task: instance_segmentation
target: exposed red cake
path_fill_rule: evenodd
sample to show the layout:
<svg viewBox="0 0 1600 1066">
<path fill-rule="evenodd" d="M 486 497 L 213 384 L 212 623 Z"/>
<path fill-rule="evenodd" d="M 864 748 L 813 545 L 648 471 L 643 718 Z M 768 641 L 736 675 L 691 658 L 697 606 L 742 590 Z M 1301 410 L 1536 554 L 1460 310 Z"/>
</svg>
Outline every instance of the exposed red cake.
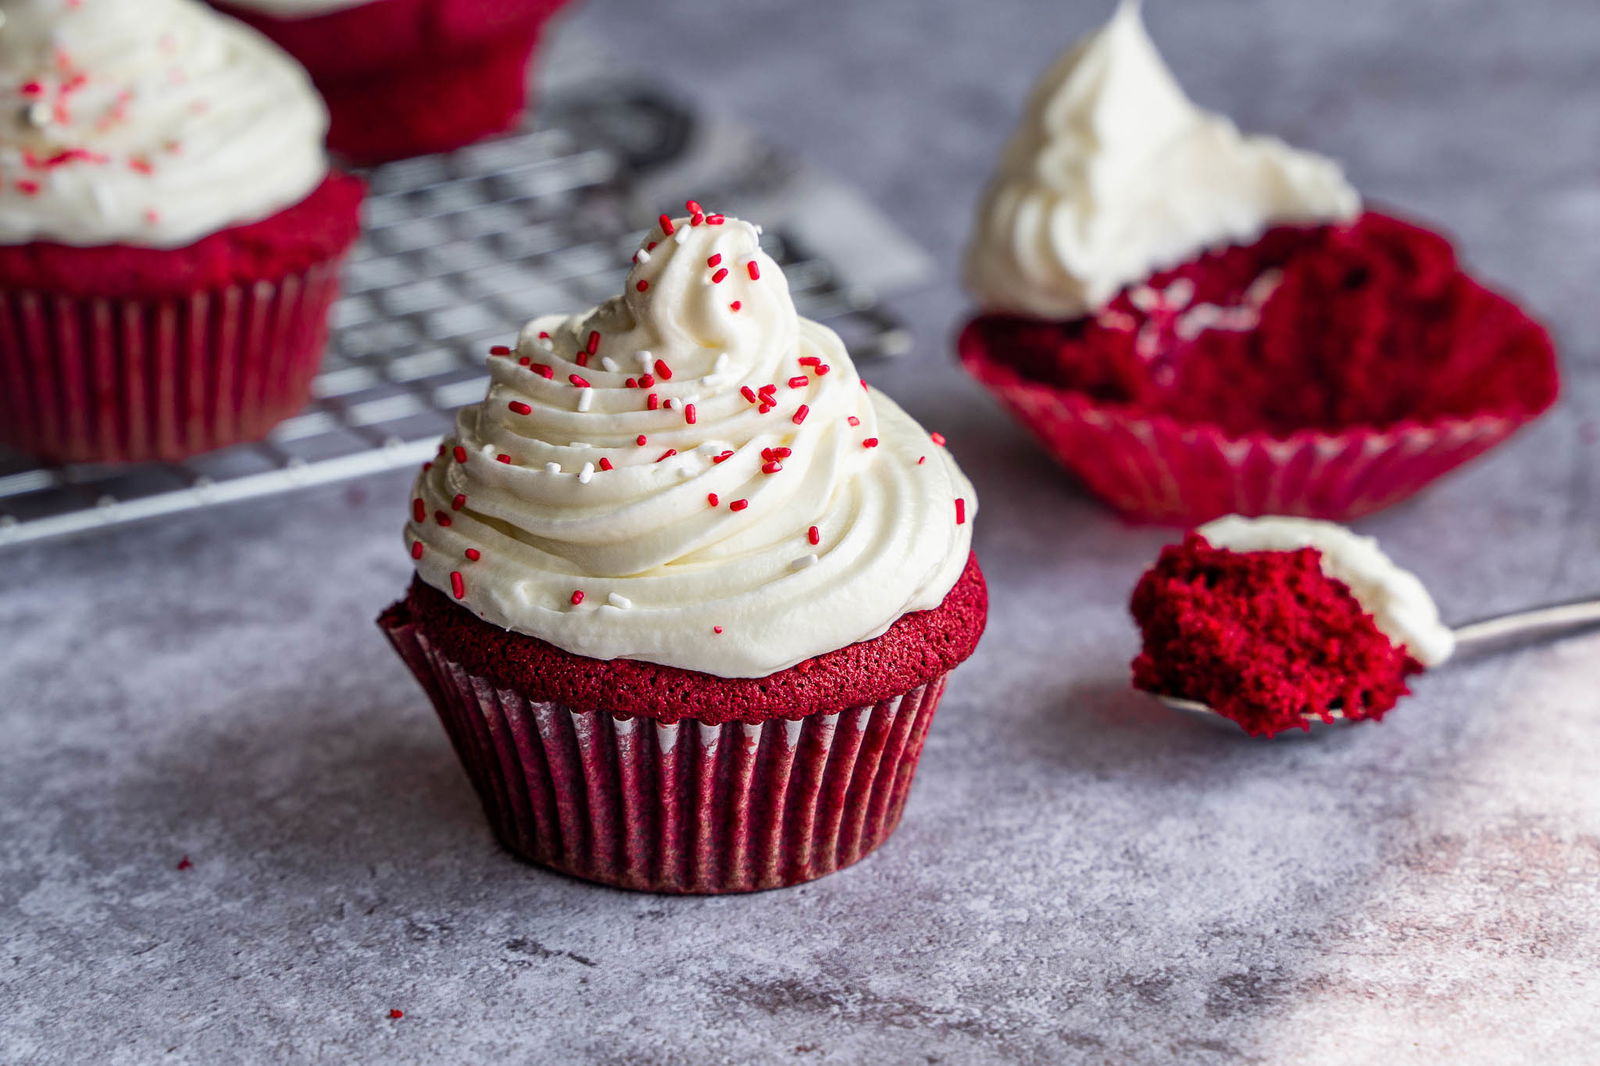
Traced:
<svg viewBox="0 0 1600 1066">
<path fill-rule="evenodd" d="M 525 105 L 529 61 L 544 23 L 566 0 L 379 0 L 307 18 L 280 18 L 219 1 L 213 5 L 261 31 L 305 65 L 331 109 L 330 147 L 353 161 L 364 164 L 456 148 L 513 127 Z"/>
<path fill-rule="evenodd" d="M 141 298 L 180 297 L 228 285 L 269 281 L 342 256 L 358 236 L 364 184 L 353 176 L 334 171 L 304 199 L 265 218 L 219 231 L 184 247 L 172 249 L 116 245 L 81 247 L 45 242 L 0 247 L 0 289 L 33 291 L 52 297 Z"/>
<path fill-rule="evenodd" d="M 1489 291 L 1460 269 L 1449 243 L 1437 233 L 1370 211 L 1348 226 L 1273 229 L 1252 245 L 1213 252 L 1125 291 L 1096 317 L 1057 323 L 1006 315 L 980 315 L 963 329 L 961 359 L 1095 492 L 1134 517 L 1194 524 L 1227 513 L 1284 513 L 1343 520 L 1404 499 L 1432 479 L 1498 443 L 1554 403 L 1559 388 L 1555 355 L 1547 332 L 1507 299 Z"/>
<path fill-rule="evenodd" d="M 219 231 L 185 247 L 164 250 L 120 245 L 82 248 L 42 242 L 0 248 L 0 442 L 58 462 L 172 460 L 263 436 L 277 423 L 305 405 L 326 343 L 328 310 L 338 291 L 338 272 L 346 251 L 357 236 L 363 185 L 355 178 L 333 173 L 304 200 L 262 220 Z"/>
<path fill-rule="evenodd" d="M 413 624 L 426 633 L 431 644 L 472 675 L 483 677 L 534 702 L 553 702 L 572 709 L 643 717 L 667 723 L 689 718 L 709 724 L 800 718 L 891 698 L 942 676 L 973 653 L 987 618 L 987 588 L 974 554 L 954 587 L 938 608 L 904 615 L 881 636 L 826 653 L 764 678 L 728 678 L 635 660 L 596 660 L 566 652 L 540 639 L 501 629 L 482 620 L 444 594 L 415 578 L 406 598 L 391 606 L 379 620 L 386 630 Z"/>
<path fill-rule="evenodd" d="M 1311 718 L 1326 719 L 1335 707 L 1348 719 L 1379 719 L 1409 690 L 1404 679 L 1423 667 L 1382 632 L 1345 584 L 1322 573 L 1319 550 L 1240 552 L 1212 547 L 1200 533 L 1190 533 L 1181 545 L 1168 546 L 1134 590 L 1130 608 L 1143 634 L 1143 649 L 1132 665 L 1134 686 L 1149 692 L 1202 702 L 1254 734 L 1269 736 L 1288 729 L 1307 728 Z"/>
</svg>

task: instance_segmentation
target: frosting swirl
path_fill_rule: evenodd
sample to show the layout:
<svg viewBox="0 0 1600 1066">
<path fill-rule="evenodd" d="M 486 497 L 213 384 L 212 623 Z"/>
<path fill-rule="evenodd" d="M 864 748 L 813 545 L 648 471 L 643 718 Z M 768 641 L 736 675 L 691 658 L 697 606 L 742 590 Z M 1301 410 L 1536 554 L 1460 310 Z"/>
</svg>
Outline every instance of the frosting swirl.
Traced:
<svg viewBox="0 0 1600 1066">
<path fill-rule="evenodd" d="M 637 255 L 622 295 L 580 315 L 539 317 L 525 327 L 516 347 L 491 356 L 488 397 L 458 413 L 456 434 L 418 477 L 407 534 L 420 576 L 488 621 L 595 659 L 632 658 L 729 677 L 762 677 L 819 654 L 877 636 L 905 613 L 938 606 L 968 561 L 974 492 L 946 451 L 893 403 L 864 386 L 837 334 L 796 314 L 782 269 L 761 250 L 755 226 L 705 213 L 691 202 L 691 218 L 663 221 Z"/>
<path fill-rule="evenodd" d="M 1311 546 L 1321 553 L 1320 567 L 1325 575 L 1344 583 L 1383 633 L 1396 645 L 1404 645 L 1413 657 L 1429 668 L 1448 660 L 1455 648 L 1455 634 L 1441 621 L 1437 607 L 1420 578 L 1396 565 L 1380 548 L 1374 538 L 1361 536 L 1334 522 L 1279 516 L 1248 518 L 1232 514 L 1203 525 L 1197 530 L 1212 546 L 1239 552 L 1292 551 Z"/>
<path fill-rule="evenodd" d="M 0 244 L 19 244 L 43 240 L 81 246 L 123 243 L 152 247 L 179 247 L 221 229 L 261 218 L 303 199 L 328 173 L 322 145 L 328 115 L 303 70 L 262 36 L 192 0 L 0 0 L 0 115 L 0 180 Z"/>
<path fill-rule="evenodd" d="M 1123 287 L 1221 244 L 1252 242 L 1272 224 L 1343 221 L 1357 214 L 1360 199 L 1335 162 L 1267 136 L 1243 136 L 1228 118 L 1199 109 L 1185 96 L 1143 27 L 1138 0 L 1124 0 L 1109 23 L 1058 59 L 1033 90 L 1025 117 L 1005 149 L 998 170 L 982 198 L 965 263 L 965 282 L 984 310 L 1013 312 L 1055 319 L 1073 318 L 1102 309 Z"/>
</svg>

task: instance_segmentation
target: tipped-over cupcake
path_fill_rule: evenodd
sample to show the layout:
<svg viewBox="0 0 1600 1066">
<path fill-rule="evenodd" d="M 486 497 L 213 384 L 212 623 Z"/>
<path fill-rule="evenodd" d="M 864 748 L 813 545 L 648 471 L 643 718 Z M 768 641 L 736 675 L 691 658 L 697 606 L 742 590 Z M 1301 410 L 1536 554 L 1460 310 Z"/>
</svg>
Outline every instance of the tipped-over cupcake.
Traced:
<svg viewBox="0 0 1600 1066">
<path fill-rule="evenodd" d="M 1343 520 L 1402 500 L 1444 472 L 1491 447 L 1549 406 L 1558 392 L 1554 355 L 1547 333 L 1515 306 L 1465 275 L 1445 237 L 1368 209 L 1333 161 L 1270 137 L 1243 135 L 1227 118 L 1198 108 L 1180 89 L 1144 30 L 1137 1 L 1126 0 L 1107 25 L 1066 54 L 1041 80 L 980 206 L 966 262 L 966 283 L 981 308 L 959 339 L 962 360 L 1091 490 L 1131 517 L 1191 524 L 1229 513 L 1288 513 Z"/>
<path fill-rule="evenodd" d="M 515 346 L 494 350 L 487 399 L 460 412 L 456 431 L 417 479 L 405 539 L 417 572 L 409 593 L 381 622 L 433 699 L 502 842 L 520 856 L 586 878 L 631 888 L 686 892 L 740 891 L 803 882 L 859 859 L 894 829 L 947 673 L 972 653 L 986 618 L 985 584 L 969 547 L 975 495 L 946 450 L 888 399 L 865 386 L 835 333 L 797 315 L 781 268 L 761 250 L 756 226 L 690 205 L 687 217 L 662 219 L 637 254 L 622 294 L 585 313 L 534 318 Z"/>
<path fill-rule="evenodd" d="M 5 0 L 0 10 L 0 266 L 0 442 L 58 461 L 173 459 L 259 436 L 305 404 L 321 355 L 340 262 L 357 235 L 362 188 L 356 179 L 331 171 L 323 148 L 326 112 L 300 67 L 254 31 L 191 0 Z"/>
<path fill-rule="evenodd" d="M 1131 610 L 1143 634 L 1143 649 L 1133 663 L 1133 685 L 1154 694 L 1204 704 L 1256 736 L 1309 727 L 1310 721 L 1381 719 L 1408 690 L 1406 677 L 1447 660 L 1456 642 L 1421 581 L 1392 562 L 1372 540 L 1332 523 L 1287 517 L 1247 518 L 1229 515 L 1191 532 L 1181 544 L 1167 547 L 1133 592 Z"/>
</svg>

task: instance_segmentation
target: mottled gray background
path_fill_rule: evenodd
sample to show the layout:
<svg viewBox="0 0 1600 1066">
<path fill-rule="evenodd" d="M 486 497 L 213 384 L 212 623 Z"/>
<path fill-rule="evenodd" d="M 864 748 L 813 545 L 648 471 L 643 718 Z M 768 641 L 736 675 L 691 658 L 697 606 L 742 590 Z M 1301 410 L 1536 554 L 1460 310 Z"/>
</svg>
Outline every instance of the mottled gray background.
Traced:
<svg viewBox="0 0 1600 1066">
<path fill-rule="evenodd" d="M 742 899 L 666 899 L 595 888 L 517 864 L 496 849 L 431 712 L 369 622 L 408 572 L 397 538 L 406 477 L 397 475 L 0 558 L 0 1060 L 6 1063 L 288 1061 L 609 1063 L 1594 1063 L 1600 1027 L 1599 637 L 1430 675 L 1390 722 L 1305 742 L 1251 743 L 1172 719 L 1126 689 L 1126 589 L 1169 532 L 1127 527 L 1080 497 L 949 361 L 949 336 L 965 305 L 952 279 L 973 196 L 1030 80 L 1066 41 L 1104 16 L 1107 3 L 591 0 L 568 26 L 862 187 L 944 264 L 936 285 L 896 301 L 918 332 L 915 357 L 869 374 L 950 439 L 984 498 L 976 539 L 996 594 L 988 638 L 950 688 L 900 834 L 864 865 L 810 886 Z M 1152 1 L 1152 31 L 1198 100 L 1342 159 L 1362 189 L 1450 229 L 1481 272 L 1513 289 L 1558 332 L 1569 384 L 1560 410 L 1490 459 L 1363 527 L 1423 575 L 1451 619 L 1600 588 L 1600 505 L 1596 474 L 1600 313 L 1600 9 L 1589 0 Z"/>
</svg>

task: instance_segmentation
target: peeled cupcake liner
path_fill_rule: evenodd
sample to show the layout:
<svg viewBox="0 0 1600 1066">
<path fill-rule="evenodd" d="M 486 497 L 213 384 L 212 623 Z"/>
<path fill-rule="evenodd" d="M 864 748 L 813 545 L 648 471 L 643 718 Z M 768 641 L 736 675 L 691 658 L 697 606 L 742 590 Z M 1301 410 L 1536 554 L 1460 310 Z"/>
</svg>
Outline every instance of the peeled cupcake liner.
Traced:
<svg viewBox="0 0 1600 1066">
<path fill-rule="evenodd" d="M 328 310 L 337 295 L 341 256 L 280 277 L 168 297 L 85 297 L 45 291 L 0 288 L 0 441 L 49 460 L 61 462 L 175 460 L 259 437 L 306 405 L 326 345 Z"/>
<path fill-rule="evenodd" d="M 1139 413 L 1126 405 L 1100 403 L 1081 393 L 1026 380 L 990 353 L 974 325 L 968 324 L 958 341 L 962 364 L 1030 430 L 1050 454 L 1096 496 L 1127 517 L 1138 521 L 1193 526 L 1227 514 L 1299 516 L 1346 522 L 1402 502 L 1448 472 L 1500 444 L 1542 411 L 1403 421 L 1386 427 L 1353 427 L 1334 432 L 1307 429 L 1279 437 L 1265 432 L 1232 435 L 1210 424 L 1184 423 L 1160 413 Z"/>
<path fill-rule="evenodd" d="M 898 825 L 948 673 L 891 699 L 793 720 L 710 724 L 687 718 L 673 725 L 531 701 L 461 668 L 412 623 L 390 623 L 384 630 L 427 692 L 503 846 L 522 859 L 580 878 L 616 887 L 661 893 L 712 894 L 765 890 L 810 881 L 857 862 L 884 842 Z"/>
</svg>

